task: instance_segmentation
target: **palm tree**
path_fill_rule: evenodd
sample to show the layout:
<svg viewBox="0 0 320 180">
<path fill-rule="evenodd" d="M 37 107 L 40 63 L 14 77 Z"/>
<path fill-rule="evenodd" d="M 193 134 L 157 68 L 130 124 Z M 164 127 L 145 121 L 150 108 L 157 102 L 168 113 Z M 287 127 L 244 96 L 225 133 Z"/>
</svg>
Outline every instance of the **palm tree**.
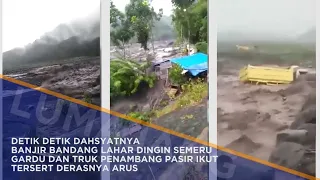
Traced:
<svg viewBox="0 0 320 180">
<path fill-rule="evenodd" d="M 140 64 L 131 60 L 123 60 L 119 59 L 121 60 L 112 60 L 110 64 L 110 75 L 111 73 L 110 84 L 111 87 L 110 92 L 112 97 L 122 96 L 126 96 L 131 95 L 137 92 L 140 84 L 145 81 L 149 86 L 150 88 L 153 87 L 156 78 L 154 74 L 150 74 L 150 75 L 146 73 L 146 69 L 151 66 L 150 65 L 149 63 Z"/>
</svg>

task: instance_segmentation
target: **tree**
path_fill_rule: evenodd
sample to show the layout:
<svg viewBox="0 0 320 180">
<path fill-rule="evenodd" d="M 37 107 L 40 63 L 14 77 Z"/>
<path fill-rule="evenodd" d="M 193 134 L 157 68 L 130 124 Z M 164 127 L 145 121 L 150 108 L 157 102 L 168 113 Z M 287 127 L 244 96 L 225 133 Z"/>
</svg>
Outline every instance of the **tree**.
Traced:
<svg viewBox="0 0 320 180">
<path fill-rule="evenodd" d="M 163 12 L 161 8 L 157 14 L 149 4 L 148 1 L 144 0 L 130 0 L 130 3 L 126 6 L 125 11 L 126 17 L 132 24 L 132 30 L 134 31 L 138 41 L 141 45 L 141 47 L 147 50 L 148 48 L 147 44 L 150 39 L 150 34 L 152 37 L 152 28 L 154 24 L 154 20 L 155 20 L 159 21 L 162 16 Z"/>
<path fill-rule="evenodd" d="M 145 73 L 146 69 L 151 65 L 147 63 L 141 64 L 140 64 L 134 61 L 128 60 L 112 60 L 110 64 L 110 72 L 111 76 L 110 81 L 110 88 L 111 98 L 115 98 L 118 97 L 131 95 L 137 92 L 139 89 L 141 83 L 144 82 L 148 84 L 150 88 L 153 87 L 156 78 L 154 74 L 149 75 Z"/>
<path fill-rule="evenodd" d="M 195 0 L 171 0 L 172 4 L 176 7 L 183 8 L 181 9 L 186 8 L 188 7 L 195 2 L 197 1 Z"/>
<path fill-rule="evenodd" d="M 111 42 L 115 45 L 119 47 L 119 48 L 123 50 L 123 57 L 126 58 L 126 47 L 125 47 L 128 42 L 134 37 L 134 32 L 132 31 L 129 23 L 124 21 L 125 22 L 122 22 L 120 27 L 115 29 L 116 30 L 112 30 L 110 34 Z"/>
<path fill-rule="evenodd" d="M 207 15 L 207 0 L 197 0 L 199 1 L 191 0 L 187 1 L 181 0 L 172 0 L 172 1 L 175 6 L 174 12 L 172 16 L 173 23 L 176 30 L 180 36 L 180 37 L 184 39 L 188 39 L 189 43 L 195 44 L 196 43 L 201 41 L 206 42 L 207 42 L 207 24 L 208 26 L 207 20 L 208 22 Z"/>
<path fill-rule="evenodd" d="M 119 25 L 119 21 L 122 19 L 124 19 L 124 14 L 117 9 L 115 5 L 114 5 L 112 1 L 110 1 L 110 23 L 113 28 L 118 27 Z"/>
<path fill-rule="evenodd" d="M 111 24 L 113 28 L 111 31 L 110 36 L 112 44 L 117 46 L 121 49 L 123 50 L 123 57 L 126 58 L 126 49 L 125 45 L 134 37 L 134 31 L 132 30 L 132 26 L 131 22 L 126 19 L 124 14 L 117 9 L 111 1 L 111 9 L 112 15 L 110 20 L 112 21 Z"/>
<path fill-rule="evenodd" d="M 126 18 L 125 14 L 119 11 L 115 6 L 111 0 L 110 9 L 110 22 L 112 27 L 113 27 L 110 34 L 111 42 L 112 44 L 117 46 L 118 47 L 123 50 L 123 57 L 125 60 L 126 56 L 126 49 L 125 45 L 134 37 L 134 31 L 132 31 L 132 25 L 130 21 Z"/>
</svg>

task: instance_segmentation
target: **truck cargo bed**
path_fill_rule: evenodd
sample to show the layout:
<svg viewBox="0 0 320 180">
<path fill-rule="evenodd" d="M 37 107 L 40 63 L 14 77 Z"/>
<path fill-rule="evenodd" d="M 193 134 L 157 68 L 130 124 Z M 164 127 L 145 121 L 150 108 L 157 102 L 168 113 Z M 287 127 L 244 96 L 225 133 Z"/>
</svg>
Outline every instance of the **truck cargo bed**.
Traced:
<svg viewBox="0 0 320 180">
<path fill-rule="evenodd" d="M 240 70 L 239 77 L 241 82 L 251 82 L 269 84 L 287 84 L 291 83 L 294 79 L 294 70 L 291 68 L 270 67 L 262 66 L 254 66 L 248 65 Z"/>
</svg>

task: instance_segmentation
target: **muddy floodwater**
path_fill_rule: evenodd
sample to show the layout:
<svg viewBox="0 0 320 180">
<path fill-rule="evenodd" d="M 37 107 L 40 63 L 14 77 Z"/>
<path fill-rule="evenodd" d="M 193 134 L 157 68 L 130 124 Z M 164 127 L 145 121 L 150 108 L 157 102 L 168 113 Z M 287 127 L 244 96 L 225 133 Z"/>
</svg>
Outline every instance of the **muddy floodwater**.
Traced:
<svg viewBox="0 0 320 180">
<path fill-rule="evenodd" d="M 311 110 L 315 108 L 315 69 L 308 69 L 308 74 L 300 76 L 297 80 L 290 84 L 286 85 L 265 85 L 245 84 L 240 82 L 238 75 L 240 69 L 247 64 L 225 61 L 220 63 L 221 67 L 217 77 L 218 95 L 218 125 L 218 145 L 222 146 L 265 160 L 270 160 L 270 155 L 284 157 L 284 155 L 279 153 L 278 147 L 277 143 L 282 143 L 280 134 L 284 134 L 290 136 L 291 131 L 297 131 L 294 129 L 305 129 L 312 133 L 315 128 L 315 122 L 312 117 L 315 117 L 315 111 Z M 315 142 L 315 138 L 309 137 L 303 137 L 291 141 L 298 144 L 307 144 L 303 151 L 311 151 Z M 312 168 L 305 170 L 289 163 L 283 164 L 274 160 L 273 162 L 291 168 L 311 174 L 312 174 Z M 297 158 L 297 152 L 287 152 L 289 158 L 282 162 L 290 162 L 286 160 Z M 308 117 L 304 114 L 308 112 Z M 308 161 L 308 165 L 313 164 Z"/>
<path fill-rule="evenodd" d="M 87 94 L 91 97 L 93 105 L 94 104 L 100 105 L 100 57 L 80 57 L 73 61 L 68 62 L 59 64 L 53 64 L 45 66 L 30 68 L 26 68 L 5 73 L 6 76 L 19 80 L 57 92 L 74 98 L 81 99 Z"/>
</svg>

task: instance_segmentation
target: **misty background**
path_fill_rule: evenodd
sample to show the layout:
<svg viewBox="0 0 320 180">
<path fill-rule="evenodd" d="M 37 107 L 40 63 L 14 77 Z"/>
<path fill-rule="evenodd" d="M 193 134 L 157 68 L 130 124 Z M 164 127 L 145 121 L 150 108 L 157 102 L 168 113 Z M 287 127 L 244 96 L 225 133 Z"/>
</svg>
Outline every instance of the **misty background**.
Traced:
<svg viewBox="0 0 320 180">
<path fill-rule="evenodd" d="M 158 12 L 158 10 L 162 8 L 163 10 L 163 15 L 168 16 L 170 16 L 172 13 L 172 8 L 173 6 L 171 0 L 152 0 L 150 3 L 153 8 L 154 6 L 155 11 Z M 124 12 L 125 8 L 126 5 L 129 4 L 130 0 L 113 0 L 113 3 L 120 11 Z"/>
<path fill-rule="evenodd" d="M 315 43 L 316 27 L 316 0 L 271 0 L 267 1 L 261 0 L 218 0 L 217 7 L 218 37 L 218 41 L 253 41 L 257 40 L 264 41 L 297 41 L 302 42 Z"/>
<path fill-rule="evenodd" d="M 16 69 L 23 65 L 43 63 L 82 56 L 100 56 L 100 0 L 94 0 L 83 1 L 71 0 L 66 1 L 58 0 L 31 0 L 27 1 L 21 0 L 3 0 L 3 42 L 4 52 L 3 54 L 4 70 L 11 69 Z M 316 0 L 283 0 L 279 1 L 273 0 L 268 1 L 260 0 L 220 0 L 217 4 L 218 41 L 285 41 L 307 43 L 315 43 L 316 29 Z M 171 16 L 172 10 L 172 5 L 171 0 L 153 0 L 152 5 L 156 11 L 162 7 L 164 14 L 160 21 L 155 22 L 154 33 L 155 35 L 154 40 L 165 40 L 174 39 L 176 35 L 173 29 Z M 130 0 L 122 0 L 113 2 L 122 12 Z"/>
<path fill-rule="evenodd" d="M 163 14 L 160 20 L 154 22 L 153 33 L 153 40 L 155 41 L 168 40 L 172 40 L 176 38 L 177 36 L 176 32 L 172 24 L 172 17 L 171 17 L 173 9 L 173 5 L 171 1 L 172 0 L 152 0 L 150 4 L 154 8 L 155 12 L 158 12 L 162 7 L 163 11 Z M 113 4 L 115 5 L 117 9 L 124 13 L 126 5 L 130 3 L 130 0 L 112 0 Z M 138 41 L 134 37 L 130 42 L 134 43 Z M 112 31 L 112 26 L 111 29 Z"/>
<path fill-rule="evenodd" d="M 4 48 L 3 59 L 4 70 L 18 69 L 23 66 L 32 65 L 43 65 L 49 62 L 57 61 L 74 57 L 85 56 L 100 56 L 100 0 L 79 1 L 73 0 L 64 1 L 60 0 L 49 0 L 45 1 L 39 0 L 31 0 L 27 1 L 19 0 L 3 0 L 3 44 Z"/>
</svg>

